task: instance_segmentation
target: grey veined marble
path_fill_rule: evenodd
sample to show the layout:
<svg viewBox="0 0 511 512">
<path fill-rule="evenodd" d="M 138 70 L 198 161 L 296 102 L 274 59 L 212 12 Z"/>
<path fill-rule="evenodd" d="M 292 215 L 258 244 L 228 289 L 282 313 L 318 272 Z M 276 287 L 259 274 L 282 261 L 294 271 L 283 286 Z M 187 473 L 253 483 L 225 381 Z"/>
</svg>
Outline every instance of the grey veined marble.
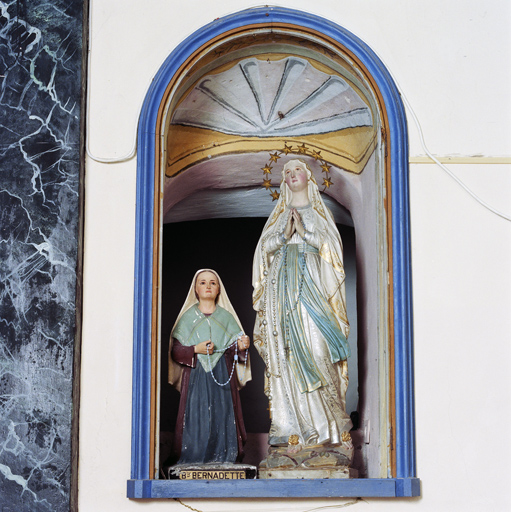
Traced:
<svg viewBox="0 0 511 512">
<path fill-rule="evenodd" d="M 82 17 L 83 1 L 35 0 L 0 1 L 0 509 L 14 511 L 67 511 L 70 507 L 72 388 L 74 347 L 76 331 L 76 271 L 78 258 L 81 78 L 82 67 Z"/>
</svg>

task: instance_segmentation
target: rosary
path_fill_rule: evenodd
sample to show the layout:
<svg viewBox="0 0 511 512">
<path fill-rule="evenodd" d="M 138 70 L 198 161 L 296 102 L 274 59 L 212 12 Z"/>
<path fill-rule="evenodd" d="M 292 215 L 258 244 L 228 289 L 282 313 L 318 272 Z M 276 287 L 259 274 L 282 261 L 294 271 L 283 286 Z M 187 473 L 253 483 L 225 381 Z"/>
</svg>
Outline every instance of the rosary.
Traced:
<svg viewBox="0 0 511 512">
<path fill-rule="evenodd" d="M 218 353 L 223 353 L 227 350 L 234 345 L 235 347 L 235 351 L 234 360 L 229 377 L 227 381 L 223 383 L 218 382 L 215 376 L 214 376 L 209 349 L 208 349 L 207 353 L 208 359 L 209 371 L 215 383 L 219 386 L 225 386 L 229 384 L 233 376 L 235 367 L 239 358 L 238 355 L 238 341 L 244 333 L 242 331 L 235 336 L 235 340 L 226 347 L 222 349 L 214 350 L 211 352 Z M 243 376 L 240 381 L 244 381 L 247 366 L 248 354 L 244 362 L 244 367 Z M 210 318 L 206 318 L 210 329 L 210 340 L 211 338 L 211 325 L 209 319 Z"/>
</svg>

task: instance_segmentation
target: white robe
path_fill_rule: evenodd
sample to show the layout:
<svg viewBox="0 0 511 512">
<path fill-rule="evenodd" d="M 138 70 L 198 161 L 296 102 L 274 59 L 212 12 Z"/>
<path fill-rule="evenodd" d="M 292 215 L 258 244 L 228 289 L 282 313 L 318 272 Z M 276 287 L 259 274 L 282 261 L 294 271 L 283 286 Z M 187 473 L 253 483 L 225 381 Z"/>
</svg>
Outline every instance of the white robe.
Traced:
<svg viewBox="0 0 511 512">
<path fill-rule="evenodd" d="M 254 309 L 258 311 L 254 331 L 254 343 L 266 365 L 265 382 L 265 392 L 270 401 L 271 421 L 269 444 L 276 446 L 287 445 L 289 436 L 298 434 L 301 445 L 338 444 L 342 442 L 341 435 L 352 427 L 345 403 L 348 375 L 347 360 L 332 361 L 332 355 L 326 340 L 300 300 L 287 306 L 288 310 L 294 306 L 299 309 L 300 329 L 299 343 L 307 343 L 306 352 L 312 356 L 312 364 L 323 378 L 322 383 L 314 385 L 303 393 L 304 384 L 299 382 L 289 362 L 289 343 L 285 343 L 290 331 L 280 313 L 285 306 L 279 303 L 279 274 L 284 256 L 282 233 L 289 213 L 286 203 L 290 195 L 283 181 L 280 200 L 265 226 L 254 257 Z M 287 244 L 299 244 L 299 250 L 305 250 L 305 258 L 308 274 L 327 303 L 330 315 L 335 315 L 336 329 L 340 327 L 345 343 L 349 330 L 345 305 L 344 272 L 342 261 L 342 243 L 331 214 L 322 201 L 315 183 L 312 179 L 309 188 L 310 206 L 298 210 L 305 226 L 307 245 L 296 231 Z M 294 297 L 300 296 L 299 290 L 294 290 Z"/>
</svg>

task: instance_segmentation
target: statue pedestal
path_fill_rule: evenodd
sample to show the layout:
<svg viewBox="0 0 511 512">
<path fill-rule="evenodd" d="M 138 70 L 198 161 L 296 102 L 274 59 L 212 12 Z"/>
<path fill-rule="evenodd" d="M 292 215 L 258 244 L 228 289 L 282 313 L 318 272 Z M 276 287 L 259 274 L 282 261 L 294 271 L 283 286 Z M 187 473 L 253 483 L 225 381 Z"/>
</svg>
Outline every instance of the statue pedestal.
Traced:
<svg viewBox="0 0 511 512">
<path fill-rule="evenodd" d="M 310 447 L 290 444 L 286 447 L 269 447 L 267 458 L 263 460 L 259 466 L 259 479 L 346 479 L 358 477 L 358 471 L 350 468 L 353 458 L 354 449 L 350 438 L 347 442 L 340 445 L 321 445 Z"/>
<path fill-rule="evenodd" d="M 287 469 L 283 468 L 277 469 L 259 469 L 259 479 L 343 479 L 358 478 L 358 471 L 354 469 L 344 466 L 340 467 L 330 468 L 299 468 Z"/>
</svg>

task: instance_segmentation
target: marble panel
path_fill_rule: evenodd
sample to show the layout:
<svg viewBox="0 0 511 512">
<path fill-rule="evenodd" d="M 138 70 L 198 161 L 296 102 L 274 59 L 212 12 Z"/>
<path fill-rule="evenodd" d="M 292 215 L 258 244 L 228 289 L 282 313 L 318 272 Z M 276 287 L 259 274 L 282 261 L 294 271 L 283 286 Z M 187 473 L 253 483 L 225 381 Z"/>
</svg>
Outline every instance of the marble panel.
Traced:
<svg viewBox="0 0 511 512">
<path fill-rule="evenodd" d="M 71 485 L 71 442 L 73 363 L 76 332 L 76 306 L 80 192 L 80 138 L 82 55 L 82 22 L 83 0 L 19 0 L 0 3 L 0 509 L 5 510 L 30 511 L 66 511 L 70 509 Z"/>
</svg>

